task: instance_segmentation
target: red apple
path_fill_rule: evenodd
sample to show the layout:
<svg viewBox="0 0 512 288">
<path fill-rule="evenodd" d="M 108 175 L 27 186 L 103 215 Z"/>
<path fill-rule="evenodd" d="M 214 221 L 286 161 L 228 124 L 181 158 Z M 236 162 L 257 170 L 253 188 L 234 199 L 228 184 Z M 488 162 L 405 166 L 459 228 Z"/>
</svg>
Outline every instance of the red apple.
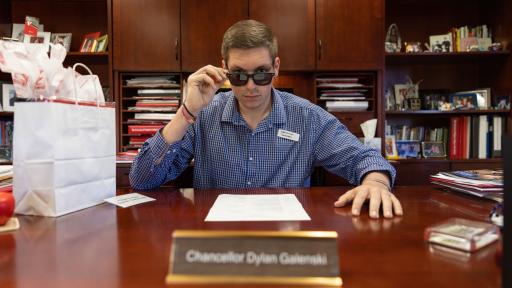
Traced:
<svg viewBox="0 0 512 288">
<path fill-rule="evenodd" d="M 6 224 L 7 222 L 12 216 L 14 212 L 15 201 L 12 193 L 0 192 L 0 226 Z"/>
</svg>

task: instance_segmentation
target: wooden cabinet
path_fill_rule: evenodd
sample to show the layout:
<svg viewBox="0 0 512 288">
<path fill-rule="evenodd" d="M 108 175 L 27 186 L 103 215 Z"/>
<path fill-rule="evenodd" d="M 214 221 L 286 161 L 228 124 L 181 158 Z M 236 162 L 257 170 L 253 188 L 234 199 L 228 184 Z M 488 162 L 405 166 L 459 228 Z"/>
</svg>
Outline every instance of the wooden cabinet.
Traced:
<svg viewBox="0 0 512 288">
<path fill-rule="evenodd" d="M 220 51 L 224 32 L 232 25 L 236 22 L 247 18 L 248 14 L 248 0 L 188 0 L 181 3 L 181 35 L 182 43 L 181 47 L 182 55 L 182 71 L 192 72 L 206 65 L 210 64 L 216 66 L 221 66 L 222 57 Z"/>
<path fill-rule="evenodd" d="M 316 27 L 317 51 L 317 70 L 357 70 L 378 69 L 383 67 L 384 45 L 384 0 L 316 0 Z"/>
<path fill-rule="evenodd" d="M 281 65 L 280 70 L 285 71 L 310 71 L 315 69 L 315 0 L 249 0 L 249 16 L 250 18 L 264 23 L 270 27 L 278 40 L 278 55 L 281 60 Z"/>
<path fill-rule="evenodd" d="M 113 0 L 113 43 L 114 49 L 113 66 L 115 70 L 126 71 L 180 71 L 180 0 Z"/>
<path fill-rule="evenodd" d="M 419 82 L 419 97 L 424 110 L 414 111 L 394 111 L 396 107 L 383 113 L 388 128 L 402 127 L 402 132 L 416 128 L 422 129 L 445 128 L 449 132 L 441 139 L 445 144 L 447 157 L 439 160 L 423 159 L 400 159 L 397 166 L 399 184 L 427 184 L 429 175 L 445 170 L 461 170 L 491 168 L 501 168 L 501 158 L 477 159 L 479 150 L 490 150 L 478 148 L 488 146 L 491 150 L 488 157 L 495 156 L 493 143 L 497 141 L 491 136 L 498 131 L 493 125 L 495 119 L 503 119 L 503 134 L 512 131 L 510 109 L 496 109 L 496 96 L 509 95 L 512 91 L 512 58 L 508 49 L 499 52 L 477 51 L 445 52 L 441 53 L 427 52 L 408 53 L 404 51 L 385 54 L 385 75 L 383 89 L 393 91 L 394 84 L 404 84 L 409 77 L 415 83 Z M 398 25 L 402 41 L 407 42 L 412 41 L 429 42 L 429 36 L 447 34 L 450 29 L 463 26 L 474 27 L 485 24 L 492 32 L 493 42 L 509 43 L 512 38 L 512 21 L 503 14 L 512 9 L 512 1 L 493 1 L 475 0 L 465 1 L 464 5 L 456 1 L 404 0 L 386 1 L 386 28 L 393 23 Z M 439 101 L 450 102 L 450 95 L 455 92 L 475 90 L 490 87 L 491 96 L 487 104 L 488 108 L 442 111 L 437 111 L 435 105 Z M 484 129 L 474 123 L 481 117 L 491 119 L 490 125 L 484 122 Z M 479 136 L 486 128 L 490 128 L 491 133 L 485 132 L 488 137 L 473 139 L 474 135 Z M 425 133 L 423 138 L 419 136 L 419 141 L 430 141 Z M 467 126 L 454 123 L 463 123 L 470 122 Z M 459 153 L 455 151 L 469 151 L 469 153 Z M 453 135 L 469 136 L 458 138 Z"/>
</svg>

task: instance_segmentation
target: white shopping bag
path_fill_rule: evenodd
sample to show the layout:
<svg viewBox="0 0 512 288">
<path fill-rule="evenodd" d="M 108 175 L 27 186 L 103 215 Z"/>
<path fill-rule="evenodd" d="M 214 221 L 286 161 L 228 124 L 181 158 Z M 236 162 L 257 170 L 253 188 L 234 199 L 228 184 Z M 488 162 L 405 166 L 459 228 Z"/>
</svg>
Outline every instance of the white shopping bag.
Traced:
<svg viewBox="0 0 512 288">
<path fill-rule="evenodd" d="M 58 216 L 102 203 L 104 199 L 115 196 L 116 189 L 115 182 L 116 172 L 115 155 L 116 151 L 115 110 L 113 105 L 94 103 L 75 102 L 67 100 L 59 100 L 49 101 L 47 98 L 45 102 L 37 101 L 17 102 L 15 105 L 13 147 L 14 183 L 13 191 L 16 202 L 15 213 L 30 215 Z"/>
</svg>

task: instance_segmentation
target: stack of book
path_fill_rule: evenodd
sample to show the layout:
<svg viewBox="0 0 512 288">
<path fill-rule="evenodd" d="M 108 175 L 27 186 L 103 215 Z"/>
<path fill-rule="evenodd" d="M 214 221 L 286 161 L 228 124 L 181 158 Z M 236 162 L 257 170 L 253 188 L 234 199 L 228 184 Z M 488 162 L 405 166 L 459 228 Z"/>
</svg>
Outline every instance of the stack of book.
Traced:
<svg viewBox="0 0 512 288">
<path fill-rule="evenodd" d="M 11 165 L 0 165 L 0 192 L 8 192 L 12 191 L 13 185 L 13 181 L 12 183 L 13 177 L 13 166 Z"/>
<path fill-rule="evenodd" d="M 157 87 L 161 88 L 164 87 L 175 88 L 179 88 L 180 84 L 174 79 L 170 76 L 147 76 L 145 77 L 136 77 L 126 80 L 126 85 L 129 87 L 148 87 L 146 88 Z"/>
<path fill-rule="evenodd" d="M 369 106 L 368 98 L 369 90 L 365 84 L 361 83 L 361 79 L 358 77 L 332 77 L 326 78 L 318 77 L 316 80 L 317 84 L 316 86 L 318 90 L 319 100 L 325 101 L 325 109 L 330 112 L 347 111 L 366 111 Z"/>
<path fill-rule="evenodd" d="M 500 157 L 502 153 L 501 141 L 501 137 L 505 130 L 506 118 L 502 116 L 492 115 L 480 115 L 478 116 L 468 116 L 452 117 L 450 120 L 450 146 L 449 153 L 450 159 L 456 160 L 459 159 L 468 159 L 472 158 L 485 159 L 495 157 Z"/>
<path fill-rule="evenodd" d="M 501 202 L 503 201 L 503 170 L 479 169 L 481 170 L 452 171 L 450 172 L 440 172 L 430 177 L 431 183 L 440 186 L 450 188 L 451 190 L 468 194 Z"/>
</svg>

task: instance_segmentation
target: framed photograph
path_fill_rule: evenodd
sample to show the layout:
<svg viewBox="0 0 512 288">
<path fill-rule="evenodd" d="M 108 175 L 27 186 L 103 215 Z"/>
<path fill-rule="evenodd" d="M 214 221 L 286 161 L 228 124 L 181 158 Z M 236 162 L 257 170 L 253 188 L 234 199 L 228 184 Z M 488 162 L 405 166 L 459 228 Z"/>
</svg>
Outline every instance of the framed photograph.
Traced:
<svg viewBox="0 0 512 288">
<path fill-rule="evenodd" d="M 2 84 L 2 101 L 3 111 L 9 111 L 13 112 L 14 110 L 14 105 L 16 96 L 16 92 L 14 88 L 14 85 L 10 84 Z"/>
<path fill-rule="evenodd" d="M 501 95 L 495 97 L 495 101 L 494 108 L 497 109 L 510 109 L 510 99 L 509 95 Z"/>
<path fill-rule="evenodd" d="M 395 135 L 387 135 L 385 138 L 385 147 L 386 157 L 389 158 L 397 158 L 398 156 L 398 154 L 396 146 L 396 139 Z"/>
<path fill-rule="evenodd" d="M 69 52 L 72 38 L 72 33 L 52 33 L 50 42 L 55 45 L 58 44 L 60 44 L 64 46 L 67 52 Z"/>
<path fill-rule="evenodd" d="M 396 141 L 396 145 L 398 156 L 398 157 L 402 159 L 411 158 L 419 158 L 421 150 L 419 141 L 411 140 L 398 140 Z"/>
<path fill-rule="evenodd" d="M 100 35 L 100 32 L 95 32 L 91 33 L 84 35 L 79 51 L 80 52 L 93 52 L 93 47 L 95 42 Z"/>
<path fill-rule="evenodd" d="M 477 95 L 474 93 L 468 93 L 466 94 L 451 94 L 450 97 L 450 102 L 455 110 L 469 110 L 478 108 L 477 103 Z"/>
<path fill-rule="evenodd" d="M 399 98 L 402 102 L 404 99 L 419 98 L 418 87 L 418 85 L 414 84 L 395 84 L 394 87 L 396 101 L 398 105 L 398 100 Z"/>
<path fill-rule="evenodd" d="M 446 154 L 444 142 L 423 142 L 421 143 L 422 147 L 422 154 L 424 158 L 442 158 L 446 157 Z"/>
<path fill-rule="evenodd" d="M 468 91 L 463 91 L 452 93 L 456 95 L 461 95 L 474 94 L 476 98 L 476 107 L 480 109 L 489 109 L 491 104 L 491 89 L 489 88 L 485 88 L 476 90 Z"/>
<path fill-rule="evenodd" d="M 451 52 L 453 51 L 452 44 L 452 37 L 451 33 L 447 33 L 449 34 L 438 35 L 434 35 L 430 36 L 429 37 L 431 52 Z"/>
<path fill-rule="evenodd" d="M 98 38 L 97 39 L 97 44 L 96 48 L 94 52 L 106 52 L 108 44 L 108 34 L 106 34 Z"/>
<path fill-rule="evenodd" d="M 49 46 L 51 35 L 51 33 L 49 32 L 37 32 L 37 36 L 33 36 L 25 35 L 24 38 L 23 42 L 26 43 L 34 43 L 43 44 L 47 47 L 47 51 L 49 50 Z"/>
<path fill-rule="evenodd" d="M 24 36 L 24 24 L 13 23 L 12 25 L 12 29 L 11 38 L 16 39 L 18 39 L 18 41 L 23 42 Z"/>
</svg>

